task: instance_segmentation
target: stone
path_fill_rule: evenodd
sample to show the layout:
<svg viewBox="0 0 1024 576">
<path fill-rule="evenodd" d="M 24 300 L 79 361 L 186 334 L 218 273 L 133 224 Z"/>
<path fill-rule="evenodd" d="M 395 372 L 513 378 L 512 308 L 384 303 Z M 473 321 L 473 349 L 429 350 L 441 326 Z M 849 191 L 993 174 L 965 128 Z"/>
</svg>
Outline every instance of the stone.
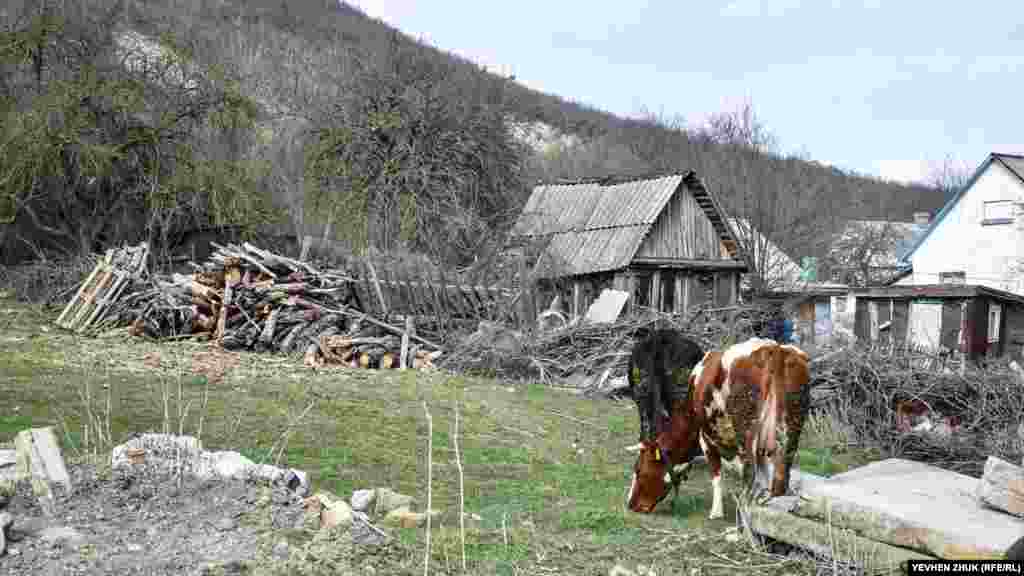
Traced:
<svg viewBox="0 0 1024 576">
<path fill-rule="evenodd" d="M 427 513 L 417 512 L 413 512 L 407 507 L 401 507 L 388 513 L 385 517 L 385 522 L 393 525 L 397 525 L 406 528 L 415 528 L 423 525 L 428 517 Z M 435 510 L 431 510 L 430 516 L 435 516 L 440 513 Z"/>
<path fill-rule="evenodd" d="M 418 527 L 426 521 L 426 514 L 414 512 L 407 507 L 400 507 L 389 512 L 385 517 L 385 522 L 392 525 L 396 525 L 405 528 L 414 528 Z"/>
<path fill-rule="evenodd" d="M 248 458 L 235 451 L 204 452 L 202 459 L 206 466 L 202 466 L 198 475 L 202 477 L 210 477 L 214 476 L 223 478 L 246 479 L 257 465 Z M 274 471 L 267 471 L 262 467 L 258 469 L 271 476 L 271 482 L 274 476 Z M 273 466 L 269 468 L 276 470 Z"/>
<path fill-rule="evenodd" d="M 301 497 L 304 497 L 308 495 L 310 491 L 310 486 L 307 473 L 303 471 L 295 469 L 289 469 L 286 474 L 285 485 L 291 490 Z"/>
<path fill-rule="evenodd" d="M 982 478 L 978 481 L 976 494 L 979 500 L 989 506 L 1009 513 L 1019 517 L 1024 516 L 1024 468 L 1012 464 L 994 456 L 989 456 L 986 462 Z"/>
<path fill-rule="evenodd" d="M 304 500 L 303 505 L 305 509 L 304 526 L 309 530 L 330 529 L 341 527 L 350 526 L 353 519 L 353 511 L 345 501 L 328 492 L 318 492 L 317 494 Z"/>
<path fill-rule="evenodd" d="M 376 504 L 375 510 L 378 515 L 385 515 L 394 510 L 404 507 L 409 508 L 414 502 L 413 497 L 395 492 L 387 488 L 377 488 L 374 500 Z"/>
<path fill-rule="evenodd" d="M 290 553 L 290 548 L 287 542 L 282 540 L 276 543 L 271 550 L 271 554 L 275 559 L 280 560 L 285 560 L 289 557 Z"/>
<path fill-rule="evenodd" d="M 34 492 L 47 515 L 55 514 L 54 487 L 60 485 L 66 490 L 71 491 L 71 482 L 56 437 L 52 427 L 24 429 L 15 437 L 16 462 L 15 478 L 30 478 Z"/>
<path fill-rule="evenodd" d="M 859 535 L 871 540 L 914 550 L 944 559 L 971 559 L 1000 558 L 1024 531 L 1024 521 L 985 506 L 975 496 L 978 480 L 923 463 L 900 459 L 887 459 L 816 482 L 804 482 L 799 502 L 794 511 L 796 515 L 816 521 L 829 521 L 832 525 L 852 529 Z"/>
<path fill-rule="evenodd" d="M 352 510 L 344 500 L 339 499 L 330 503 L 321 513 L 321 527 L 329 529 L 351 525 L 353 518 Z"/>
<path fill-rule="evenodd" d="M 238 526 L 235 520 L 231 518 L 221 518 L 215 522 L 214 526 L 217 530 L 222 532 L 226 532 L 234 530 Z"/>
<path fill-rule="evenodd" d="M 359 490 L 355 490 L 351 497 L 351 506 L 353 510 L 364 512 L 368 511 L 375 501 L 376 491 L 371 489 L 363 489 Z"/>
<path fill-rule="evenodd" d="M 85 543 L 85 537 L 75 529 L 64 526 L 50 526 L 38 532 L 38 537 L 45 542 L 54 545 L 63 543 L 72 548 L 77 547 Z"/>
<path fill-rule="evenodd" d="M 790 511 L 796 504 L 799 496 L 785 496 L 772 499 L 763 505 L 750 507 L 750 527 L 755 533 L 798 546 L 825 557 L 863 565 L 869 574 L 899 573 L 907 560 L 926 560 L 934 557 L 914 551 L 871 540 L 858 535 L 851 530 L 794 515 Z"/>
<path fill-rule="evenodd" d="M 0 513 L 0 557 L 5 554 L 7 547 L 7 535 L 10 528 L 13 524 L 13 517 L 8 513 Z"/>
</svg>

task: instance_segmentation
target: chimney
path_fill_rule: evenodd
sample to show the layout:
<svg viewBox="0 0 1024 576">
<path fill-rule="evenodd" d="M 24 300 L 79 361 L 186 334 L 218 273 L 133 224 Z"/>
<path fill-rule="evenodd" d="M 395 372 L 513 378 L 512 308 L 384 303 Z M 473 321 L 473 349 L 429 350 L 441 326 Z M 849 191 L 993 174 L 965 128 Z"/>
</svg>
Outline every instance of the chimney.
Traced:
<svg viewBox="0 0 1024 576">
<path fill-rule="evenodd" d="M 930 223 L 931 213 L 927 211 L 921 212 L 915 212 L 913 215 L 914 223 L 919 226 L 926 226 Z"/>
</svg>

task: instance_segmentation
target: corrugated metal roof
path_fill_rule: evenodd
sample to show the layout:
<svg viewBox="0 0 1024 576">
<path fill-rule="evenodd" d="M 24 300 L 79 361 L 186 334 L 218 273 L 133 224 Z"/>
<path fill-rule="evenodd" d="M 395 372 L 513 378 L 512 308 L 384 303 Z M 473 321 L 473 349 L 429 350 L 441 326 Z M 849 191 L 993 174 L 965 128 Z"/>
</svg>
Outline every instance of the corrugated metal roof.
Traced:
<svg viewBox="0 0 1024 576">
<path fill-rule="evenodd" d="M 534 189 L 512 231 L 513 235 L 530 236 L 567 232 L 573 229 L 583 229 L 603 191 L 598 184 L 581 184 L 577 185 L 546 185 L 538 186 Z"/>
<path fill-rule="evenodd" d="M 1016 174 L 1016 176 L 1022 180 L 1024 180 L 1024 157 L 1006 154 L 997 154 L 998 158 L 1012 171 Z"/>
<path fill-rule="evenodd" d="M 538 264 L 538 272 L 547 276 L 577 275 L 621 269 L 630 263 L 654 223 L 678 188 L 684 184 L 684 176 L 677 174 L 605 185 L 590 183 L 551 185 L 537 185 L 512 230 L 513 237 L 550 237 Z"/>
<path fill-rule="evenodd" d="M 682 182 L 682 176 L 675 175 L 652 180 L 629 182 L 605 187 L 594 209 L 585 229 L 589 230 L 612 227 L 653 224 L 672 195 Z"/>
</svg>

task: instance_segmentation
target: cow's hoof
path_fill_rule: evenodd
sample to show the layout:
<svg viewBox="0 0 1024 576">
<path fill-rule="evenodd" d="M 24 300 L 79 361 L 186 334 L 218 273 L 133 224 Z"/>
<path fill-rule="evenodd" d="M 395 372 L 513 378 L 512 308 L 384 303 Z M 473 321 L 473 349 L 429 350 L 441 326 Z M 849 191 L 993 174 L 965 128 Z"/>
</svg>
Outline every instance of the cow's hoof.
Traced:
<svg viewBox="0 0 1024 576">
<path fill-rule="evenodd" d="M 724 513 L 722 512 L 713 512 L 708 516 L 709 520 L 712 520 L 724 518 Z"/>
</svg>

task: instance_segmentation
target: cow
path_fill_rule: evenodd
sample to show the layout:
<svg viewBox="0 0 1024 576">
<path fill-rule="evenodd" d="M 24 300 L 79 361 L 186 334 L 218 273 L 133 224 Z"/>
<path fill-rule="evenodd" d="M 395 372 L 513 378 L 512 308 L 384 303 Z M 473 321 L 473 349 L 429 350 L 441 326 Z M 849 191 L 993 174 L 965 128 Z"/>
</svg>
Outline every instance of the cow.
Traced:
<svg viewBox="0 0 1024 576">
<path fill-rule="evenodd" d="M 723 461 L 738 468 L 745 484 L 749 480 L 755 484 L 764 479 L 772 497 L 785 494 L 809 404 L 809 359 L 806 353 L 793 345 L 781 345 L 772 340 L 753 338 L 724 350 L 708 352 L 692 371 L 688 385 L 687 401 L 674 408 L 670 425 L 653 440 L 645 439 L 629 450 L 639 451 L 626 505 L 635 512 L 649 513 L 667 495 L 670 483 L 676 492 L 685 466 L 683 461 L 697 443 L 706 456 L 712 475 L 713 501 L 709 519 L 723 518 L 721 471 Z M 785 437 L 780 443 L 778 435 L 780 423 L 784 427 Z"/>
<path fill-rule="evenodd" d="M 699 343 L 685 337 L 678 330 L 660 329 L 650 333 L 633 346 L 628 363 L 629 375 L 628 381 L 630 393 L 637 405 L 640 419 L 640 439 L 652 439 L 665 428 L 670 415 L 668 410 L 681 393 L 685 393 L 689 374 L 705 354 Z"/>
</svg>

